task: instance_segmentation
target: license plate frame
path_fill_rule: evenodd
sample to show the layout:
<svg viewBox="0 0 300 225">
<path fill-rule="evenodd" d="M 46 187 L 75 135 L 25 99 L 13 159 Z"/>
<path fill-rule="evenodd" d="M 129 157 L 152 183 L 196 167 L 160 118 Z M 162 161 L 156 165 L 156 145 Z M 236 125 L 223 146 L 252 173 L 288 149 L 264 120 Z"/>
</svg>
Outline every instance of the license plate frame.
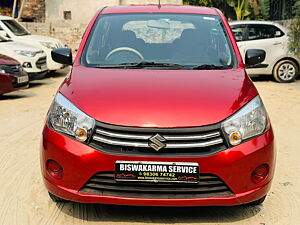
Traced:
<svg viewBox="0 0 300 225">
<path fill-rule="evenodd" d="M 167 162 L 145 161 L 115 161 L 115 180 L 118 182 L 143 182 L 166 183 L 186 183 L 195 184 L 199 183 L 200 165 L 196 162 Z"/>
<path fill-rule="evenodd" d="M 20 76 L 22 77 L 17 77 L 17 82 L 18 84 L 25 83 L 29 81 L 29 77 L 27 76 Z"/>
</svg>

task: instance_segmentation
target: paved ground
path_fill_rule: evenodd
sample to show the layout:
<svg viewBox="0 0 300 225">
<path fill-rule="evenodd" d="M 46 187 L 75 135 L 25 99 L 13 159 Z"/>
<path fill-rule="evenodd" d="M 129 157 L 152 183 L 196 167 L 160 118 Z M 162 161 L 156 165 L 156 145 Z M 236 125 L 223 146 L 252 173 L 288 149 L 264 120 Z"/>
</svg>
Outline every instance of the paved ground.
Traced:
<svg viewBox="0 0 300 225">
<path fill-rule="evenodd" d="M 47 193 L 42 183 L 39 165 L 39 146 L 44 118 L 54 95 L 65 74 L 64 72 L 55 74 L 51 78 L 34 82 L 29 89 L 20 91 L 0 97 L 0 203 L 0 224 L 6 225 L 81 224 L 198 224 L 232 224 L 255 225 L 295 225 L 300 224 L 300 181 L 299 177 L 300 171 L 300 118 L 300 80 L 291 84 L 279 84 L 269 80 L 256 79 L 255 83 L 261 94 L 271 118 L 276 135 L 278 152 L 277 157 L 277 168 L 272 188 L 264 205 L 257 207 L 205 207 L 183 208 L 156 208 L 94 205 L 71 203 L 63 203 L 55 204 L 48 198 Z"/>
</svg>

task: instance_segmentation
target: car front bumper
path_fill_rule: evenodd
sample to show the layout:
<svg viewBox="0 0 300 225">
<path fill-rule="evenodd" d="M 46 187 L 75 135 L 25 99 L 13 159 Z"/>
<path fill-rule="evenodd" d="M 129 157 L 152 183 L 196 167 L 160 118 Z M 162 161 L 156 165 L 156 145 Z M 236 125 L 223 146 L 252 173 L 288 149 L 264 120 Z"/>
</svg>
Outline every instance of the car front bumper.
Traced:
<svg viewBox="0 0 300 225">
<path fill-rule="evenodd" d="M 273 176 L 275 163 L 275 152 L 273 132 L 271 128 L 264 134 L 251 140 L 237 146 L 213 155 L 200 157 L 153 157 L 121 155 L 116 155 L 104 153 L 54 131 L 46 125 L 43 132 L 43 138 L 41 148 L 41 167 L 45 185 L 49 191 L 55 195 L 68 200 L 85 203 L 98 203 L 124 205 L 165 206 L 198 206 L 221 205 L 225 206 L 245 204 L 259 199 L 266 195 L 270 188 Z M 118 160 L 131 161 L 150 161 L 173 162 L 197 162 L 200 166 L 200 173 L 214 174 L 221 178 L 224 182 L 231 190 L 233 194 L 226 196 L 199 198 L 152 198 L 130 197 L 111 196 L 87 193 L 79 191 L 90 178 L 95 174 L 102 171 L 114 171 L 115 163 Z M 50 159 L 57 161 L 64 169 L 64 174 L 62 179 L 56 179 L 49 175 L 46 168 L 46 162 Z M 252 171 L 261 164 L 268 164 L 270 168 L 268 176 L 258 184 L 253 182 L 251 178 Z"/>
</svg>

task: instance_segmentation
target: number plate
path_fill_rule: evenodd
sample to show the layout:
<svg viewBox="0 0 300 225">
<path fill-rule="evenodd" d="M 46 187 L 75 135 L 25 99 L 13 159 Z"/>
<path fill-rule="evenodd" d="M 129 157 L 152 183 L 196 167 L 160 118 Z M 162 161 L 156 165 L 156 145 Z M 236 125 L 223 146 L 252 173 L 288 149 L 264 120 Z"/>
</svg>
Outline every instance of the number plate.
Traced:
<svg viewBox="0 0 300 225">
<path fill-rule="evenodd" d="M 115 166 L 115 181 L 128 181 L 151 182 L 163 182 L 186 183 L 199 183 L 199 167 L 198 163 L 174 162 L 159 162 L 137 161 L 116 161 Z"/>
<path fill-rule="evenodd" d="M 17 83 L 24 83 L 29 81 L 29 80 L 28 76 L 23 76 L 21 77 L 17 77 Z"/>
</svg>

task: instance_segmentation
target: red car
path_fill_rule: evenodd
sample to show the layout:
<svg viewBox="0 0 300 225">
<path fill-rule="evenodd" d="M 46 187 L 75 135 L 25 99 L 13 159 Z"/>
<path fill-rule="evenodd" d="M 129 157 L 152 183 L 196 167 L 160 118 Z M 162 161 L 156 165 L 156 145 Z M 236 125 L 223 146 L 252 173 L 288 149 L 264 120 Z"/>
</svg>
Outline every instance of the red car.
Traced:
<svg viewBox="0 0 300 225">
<path fill-rule="evenodd" d="M 245 72 L 245 67 L 233 35 L 223 14 L 218 9 L 186 6 L 130 6 L 110 7 L 101 9 L 92 20 L 85 33 L 74 62 L 69 48 L 52 50 L 52 58 L 59 63 L 73 65 L 72 71 L 62 84 L 59 89 L 49 111 L 43 133 L 43 140 L 41 150 L 41 165 L 43 178 L 51 198 L 55 201 L 69 200 L 77 202 L 128 205 L 167 206 L 189 206 L 261 204 L 270 188 L 275 166 L 274 138 L 269 119 L 261 99 L 254 85 Z M 262 63 L 266 53 L 258 49 L 249 49 L 246 54 L 246 67 Z M 136 178 L 116 179 L 115 174 L 131 174 Z M 180 180 L 179 177 L 196 177 L 195 182 Z"/>
<path fill-rule="evenodd" d="M 19 62 L 7 56 L 3 55 L 0 54 L 0 95 L 14 91 L 18 90 L 19 89 L 28 87 L 28 80 L 29 82 L 28 74 L 24 71 Z"/>
</svg>

